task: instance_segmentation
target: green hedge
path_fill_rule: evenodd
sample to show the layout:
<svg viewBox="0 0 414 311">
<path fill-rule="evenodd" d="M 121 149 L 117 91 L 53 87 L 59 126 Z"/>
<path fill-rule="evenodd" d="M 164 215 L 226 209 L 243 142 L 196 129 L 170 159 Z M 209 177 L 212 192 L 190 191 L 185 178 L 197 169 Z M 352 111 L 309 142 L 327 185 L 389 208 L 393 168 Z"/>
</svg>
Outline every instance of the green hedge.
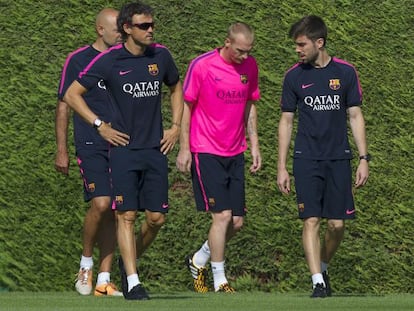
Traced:
<svg viewBox="0 0 414 311">
<path fill-rule="evenodd" d="M 156 9 L 156 41 L 169 47 L 183 76 L 191 58 L 222 44 L 228 24 L 237 20 L 249 22 L 256 30 L 257 43 L 253 53 L 259 62 L 262 99 L 259 105 L 259 128 L 264 165 L 262 171 L 254 176 L 247 175 L 247 196 L 249 212 L 244 229 L 229 245 L 227 253 L 228 274 L 239 290 L 289 291 L 309 290 L 310 280 L 301 245 L 301 223 L 297 218 L 294 196 L 282 196 L 276 189 L 277 125 L 280 114 L 278 105 L 284 71 L 296 61 L 293 45 L 287 34 L 290 24 L 305 14 L 317 14 L 324 17 L 329 27 L 328 48 L 331 54 L 352 62 L 359 72 L 364 94 L 364 106 L 370 151 L 373 156 L 370 179 L 367 186 L 356 193 L 358 220 L 348 223 L 344 242 L 330 268 L 331 280 L 336 291 L 344 293 L 369 293 L 414 292 L 414 272 L 413 151 L 414 45 L 413 20 L 414 2 L 410 0 L 374 0 L 262 1 L 148 0 Z M 0 1 L 0 191 L 0 288 L 21 291 L 72 291 L 81 251 L 81 233 L 83 219 L 87 205 L 83 202 L 80 176 L 73 156 L 69 177 L 60 176 L 54 169 L 54 113 L 59 74 L 67 53 L 94 40 L 94 15 L 104 6 L 121 7 L 122 1 L 55 1 Z M 189 176 L 179 174 L 175 168 L 176 149 L 170 156 L 171 212 L 158 238 L 139 263 L 140 277 L 151 291 L 170 291 L 185 290 L 191 284 L 183 263 L 184 257 L 204 241 L 209 227 L 209 215 L 195 213 Z M 165 124 L 169 124 L 167 101 Z M 115 264 L 113 277 L 119 281 Z"/>
</svg>

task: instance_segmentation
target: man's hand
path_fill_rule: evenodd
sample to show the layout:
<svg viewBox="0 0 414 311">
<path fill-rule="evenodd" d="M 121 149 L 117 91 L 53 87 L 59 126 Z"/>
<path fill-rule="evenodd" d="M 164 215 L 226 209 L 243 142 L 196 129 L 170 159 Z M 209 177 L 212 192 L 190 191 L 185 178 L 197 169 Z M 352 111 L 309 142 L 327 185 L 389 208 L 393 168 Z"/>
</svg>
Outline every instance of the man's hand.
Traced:
<svg viewBox="0 0 414 311">
<path fill-rule="evenodd" d="M 356 172 L 355 183 L 355 187 L 358 188 L 359 188 L 365 185 L 367 182 L 369 176 L 369 172 L 368 163 L 366 160 L 361 160 L 358 167 Z"/>
<path fill-rule="evenodd" d="M 174 124 L 173 125 L 170 129 L 164 131 L 163 137 L 160 143 L 161 147 L 160 150 L 164 155 L 166 155 L 171 151 L 172 151 L 179 137 L 180 133 L 180 127 Z"/>
<path fill-rule="evenodd" d="M 69 173 L 69 159 L 68 152 L 66 151 L 59 151 L 56 153 L 55 160 L 55 168 L 57 172 L 60 172 L 64 174 L 64 175 L 68 175 Z"/>
<path fill-rule="evenodd" d="M 110 143 L 115 146 L 127 146 L 129 143 L 130 136 L 124 133 L 120 132 L 116 130 L 111 127 L 111 123 L 107 123 L 103 122 L 102 123 L 97 130 L 98 130 L 98 132 L 104 139 Z"/>
<path fill-rule="evenodd" d="M 258 149 L 256 150 L 251 152 L 252 158 L 252 164 L 249 169 L 251 173 L 255 173 L 259 170 L 260 170 L 262 164 L 262 160 L 261 155 L 259 150 Z"/>
<path fill-rule="evenodd" d="M 180 149 L 176 161 L 176 166 L 179 171 L 184 172 L 190 172 L 192 160 L 192 156 L 190 151 L 188 150 L 183 151 L 185 150 Z"/>
<path fill-rule="evenodd" d="M 291 190 L 290 185 L 290 178 L 289 174 L 286 169 L 278 169 L 277 180 L 277 184 L 280 191 L 285 194 L 289 194 Z"/>
</svg>

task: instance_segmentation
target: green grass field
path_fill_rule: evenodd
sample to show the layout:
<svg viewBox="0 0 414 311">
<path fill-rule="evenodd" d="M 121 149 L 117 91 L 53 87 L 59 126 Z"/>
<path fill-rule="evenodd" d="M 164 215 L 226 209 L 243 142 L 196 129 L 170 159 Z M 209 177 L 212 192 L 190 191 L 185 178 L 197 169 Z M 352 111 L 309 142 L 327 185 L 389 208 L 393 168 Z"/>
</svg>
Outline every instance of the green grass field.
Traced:
<svg viewBox="0 0 414 311">
<path fill-rule="evenodd" d="M 371 310 L 386 311 L 414 310 L 414 295 L 403 294 L 397 295 L 372 296 L 338 295 L 324 299 L 310 299 L 307 293 L 289 294 L 275 294 L 259 292 L 254 292 L 230 294 L 197 294 L 190 292 L 184 292 L 172 294 L 152 294 L 150 301 L 128 301 L 118 297 L 105 297 L 99 298 L 91 296 L 83 297 L 74 292 L 55 293 L 13 292 L 11 293 L 0 293 L 0 310 L 4 311 L 33 310 L 40 310 L 44 311 L 53 310 L 132 310 L 149 311 L 167 310 L 171 311 L 178 310 L 216 311 L 223 310 L 230 311 L 259 310 L 299 310 Z"/>
</svg>

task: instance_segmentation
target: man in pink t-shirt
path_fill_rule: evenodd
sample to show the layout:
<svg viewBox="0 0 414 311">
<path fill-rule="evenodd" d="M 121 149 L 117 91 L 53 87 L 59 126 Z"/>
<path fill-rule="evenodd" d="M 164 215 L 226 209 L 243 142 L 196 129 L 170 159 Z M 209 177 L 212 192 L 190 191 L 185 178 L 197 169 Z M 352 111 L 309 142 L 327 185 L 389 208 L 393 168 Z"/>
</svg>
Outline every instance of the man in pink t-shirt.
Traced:
<svg viewBox="0 0 414 311">
<path fill-rule="evenodd" d="M 180 149 L 177 159 L 177 168 L 183 172 L 191 172 L 197 210 L 211 213 L 212 221 L 207 240 L 198 251 L 187 257 L 186 262 L 193 278 L 195 292 L 207 292 L 206 275 L 206 266 L 210 258 L 215 292 L 235 292 L 226 279 L 224 265 L 225 260 L 224 256 L 226 243 L 241 229 L 246 211 L 245 203 L 244 160 L 244 152 L 247 148 L 245 131 L 249 136 L 252 161 L 250 172 L 255 173 L 261 168 L 261 159 L 257 131 L 257 114 L 255 104 L 260 98 L 258 83 L 258 68 L 255 59 L 249 54 L 253 46 L 254 34 L 250 26 L 244 23 L 234 23 L 229 27 L 224 46 L 196 57 L 189 66 L 184 83 L 184 99 L 186 103 L 181 124 Z"/>
</svg>

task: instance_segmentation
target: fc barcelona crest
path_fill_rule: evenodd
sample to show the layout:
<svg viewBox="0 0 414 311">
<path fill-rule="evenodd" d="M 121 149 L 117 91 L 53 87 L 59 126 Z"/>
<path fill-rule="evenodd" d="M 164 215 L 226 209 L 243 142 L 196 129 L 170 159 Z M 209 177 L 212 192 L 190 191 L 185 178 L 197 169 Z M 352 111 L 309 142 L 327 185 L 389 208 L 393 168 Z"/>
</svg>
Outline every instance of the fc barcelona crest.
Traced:
<svg viewBox="0 0 414 311">
<path fill-rule="evenodd" d="M 148 66 L 148 70 L 150 74 L 154 76 L 158 74 L 159 72 L 158 65 L 156 64 L 149 64 Z"/>
<path fill-rule="evenodd" d="M 248 82 L 248 76 L 245 74 L 241 74 L 240 77 L 241 81 L 243 84 L 247 84 Z"/>
<path fill-rule="evenodd" d="M 115 201 L 117 205 L 122 205 L 123 203 L 123 197 L 122 195 L 118 195 L 115 197 Z"/>
<path fill-rule="evenodd" d="M 89 184 L 88 185 L 88 191 L 90 192 L 94 192 L 95 190 L 95 183 L 91 183 Z"/>
<path fill-rule="evenodd" d="M 338 90 L 341 86 L 340 83 L 340 79 L 330 79 L 329 81 L 329 85 L 330 89 L 334 90 Z"/>
</svg>

